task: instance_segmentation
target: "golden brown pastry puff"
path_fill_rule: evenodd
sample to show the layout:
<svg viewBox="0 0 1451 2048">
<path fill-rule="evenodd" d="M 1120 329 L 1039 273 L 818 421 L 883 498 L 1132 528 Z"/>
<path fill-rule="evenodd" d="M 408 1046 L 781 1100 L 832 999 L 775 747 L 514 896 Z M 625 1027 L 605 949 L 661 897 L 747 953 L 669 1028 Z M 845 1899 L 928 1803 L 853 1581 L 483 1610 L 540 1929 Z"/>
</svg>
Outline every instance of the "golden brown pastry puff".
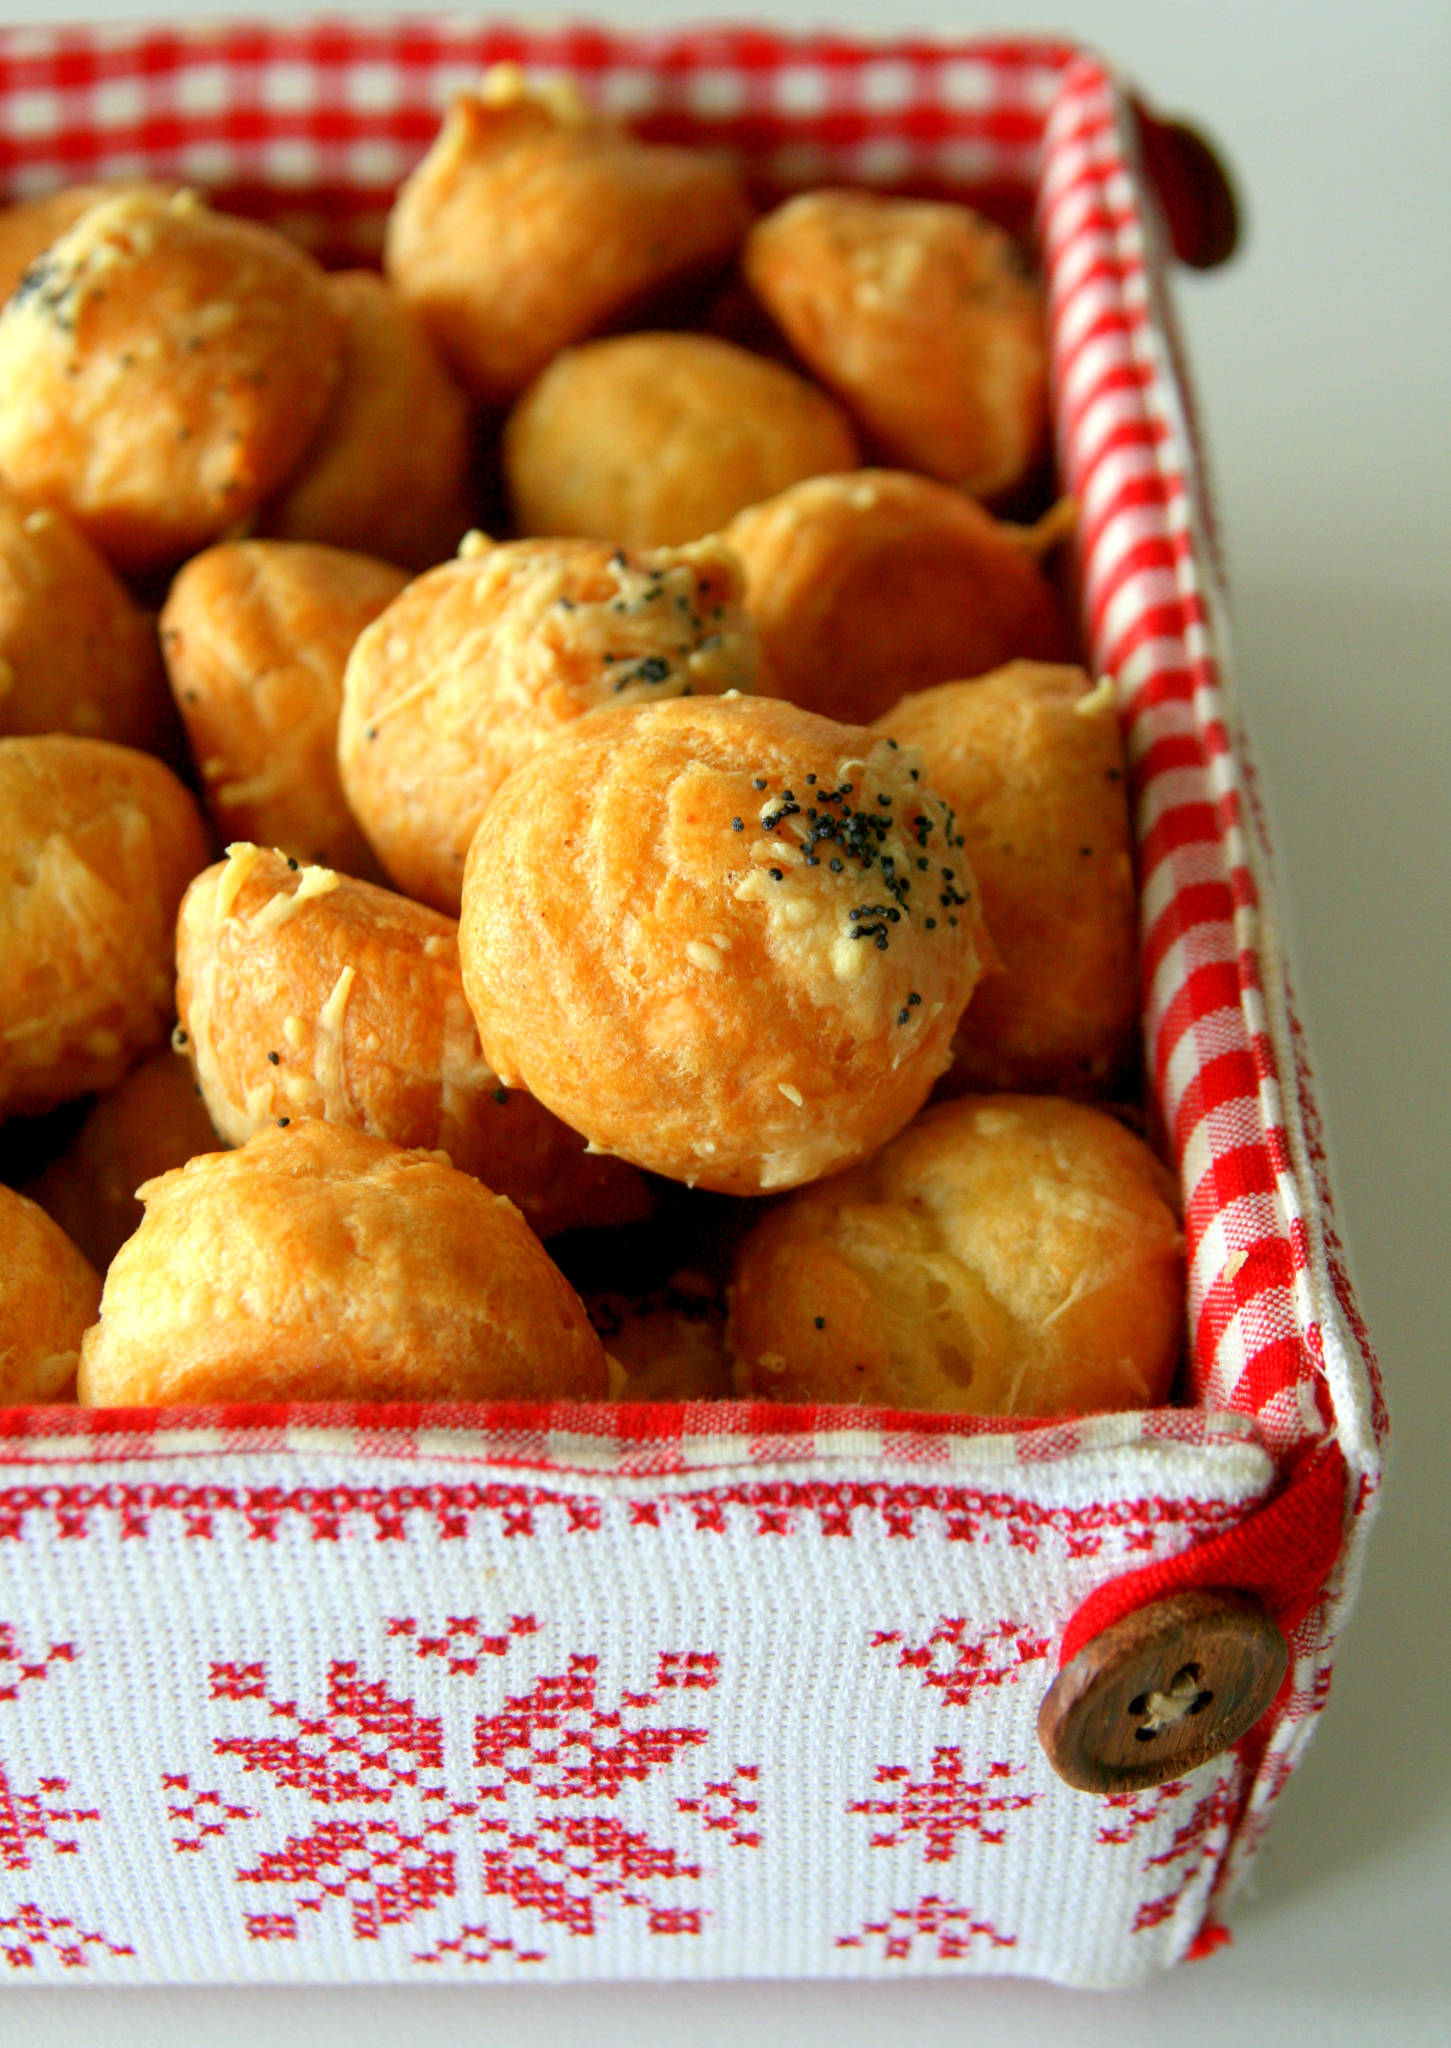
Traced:
<svg viewBox="0 0 1451 2048">
<path fill-rule="evenodd" d="M 302 542 L 240 541 L 223 543 L 192 558 L 174 580 L 159 622 L 168 677 L 202 777 L 209 810 L 222 839 L 248 838 L 369 878 L 382 880 L 381 871 L 343 796 L 336 762 L 344 664 L 360 632 L 393 600 L 408 581 L 403 571 L 364 555 Z"/>
<path fill-rule="evenodd" d="M 732 1399 L 734 1390 L 725 1348 L 725 1303 L 717 1286 L 704 1276 L 684 1269 L 647 1295 L 635 1296 L 616 1291 L 589 1293 L 583 1297 L 592 1324 L 605 1347 L 611 1369 L 611 1397 L 629 1401 L 687 1401 Z"/>
<path fill-rule="evenodd" d="M 5 1186 L 0 1186 L 0 1406 L 47 1403 L 72 1397 L 82 1335 L 95 1318 L 101 1294 L 101 1278 L 80 1250 L 37 1204 Z"/>
<path fill-rule="evenodd" d="M 473 392 L 490 403 L 507 403 L 565 346 L 622 320 L 680 280 L 721 267 L 737 248 L 753 215 L 739 173 L 727 159 L 703 151 L 642 143 L 614 122 L 591 115 L 571 86 L 531 87 L 515 66 L 501 65 L 486 75 L 480 92 L 457 96 L 430 151 L 401 188 L 387 225 L 384 269 L 420 313 Z"/>
<path fill-rule="evenodd" d="M 747 608 L 760 632 L 766 680 L 762 687 L 830 717 L 868 723 L 912 690 L 987 671 L 1017 656 L 1052 661 L 1072 658 L 1072 636 L 1052 588 L 1037 566 L 1033 533 L 1000 524 L 965 494 L 923 477 L 893 471 L 861 470 L 849 475 L 810 479 L 736 516 L 720 536 L 745 562 Z"/>
<path fill-rule="evenodd" d="M 756 677 L 756 639 L 742 609 L 740 567 L 717 541 L 627 554 L 600 541 L 561 539 L 492 544 L 479 535 L 466 541 L 459 558 L 416 579 L 359 638 L 346 666 L 338 759 L 347 800 L 389 875 L 401 891 L 454 916 L 458 911 L 464 860 L 474 831 L 498 784 L 552 734 L 592 707 L 751 687 Z"/>
<path fill-rule="evenodd" d="M 959 1025 L 950 1080 L 955 1089 L 994 1087 L 1097 1096 L 1110 1091 L 1133 1041 L 1137 1007 L 1136 943 L 1137 913 L 1123 747 L 1111 681 L 1093 686 L 1081 669 L 1018 662 L 973 681 L 944 684 L 906 698 L 878 721 L 875 728 L 920 749 L 929 781 L 954 808 L 1002 971 L 985 978 Z"/>
<path fill-rule="evenodd" d="M 165 198 L 177 188 L 171 183 L 122 178 L 67 185 L 50 192 L 14 201 L 0 208 L 0 305 L 17 287 L 26 271 L 51 243 L 75 223 L 85 211 L 101 201 L 127 191 L 146 190 Z"/>
<path fill-rule="evenodd" d="M 135 1192 L 142 1182 L 184 1163 L 199 1152 L 215 1150 L 218 1142 L 188 1061 L 169 1046 L 136 1066 L 117 1087 L 99 1099 L 66 1149 L 26 1186 L 24 1192 L 53 1218 L 100 1272 L 104 1272 L 116 1250 L 139 1224 L 143 1210 Z"/>
<path fill-rule="evenodd" d="M 25 501 L 0 482 L 0 734 L 66 732 L 145 747 L 161 742 L 170 719 L 154 624 L 129 594 L 105 559 L 61 512 Z"/>
<path fill-rule="evenodd" d="M 774 1210 L 744 1244 L 737 1264 L 729 1338 L 739 1392 L 756 1398 L 1031 1416 L 1143 1407 L 1167 1400 L 1183 1336 L 1185 1275 L 1172 1178 L 1145 1145 L 1104 1112 L 1053 1097 L 963 1097 L 933 1108 L 864 1166 L 797 1194 Z"/>
<path fill-rule="evenodd" d="M 320 1117 L 408 1145 L 443 1149 L 457 1167 L 515 1201 L 540 1237 L 577 1226 L 631 1222 L 650 1213 L 645 1182 L 623 1162 L 588 1155 L 584 1141 L 521 1090 L 506 1090 L 483 1058 L 460 978 L 455 921 L 390 892 L 319 867 L 300 867 L 276 851 L 237 843 L 226 862 L 201 873 L 186 894 L 177 923 L 178 1038 L 192 1061 L 216 1130 L 237 1145 L 268 1123 Z"/>
<path fill-rule="evenodd" d="M 447 369 L 416 312 L 374 272 L 350 271 L 327 276 L 324 288 L 343 325 L 343 348 L 340 380 L 323 423 L 283 492 L 259 516 L 259 530 L 278 537 L 355 549 L 419 572 L 451 556 L 471 523 L 466 486 L 471 452 L 471 403 Z"/>
<path fill-rule="evenodd" d="M 454 1401 L 600 1399 L 608 1386 L 604 1355 L 577 1297 L 512 1206 L 440 1156 L 320 1122 L 262 1131 L 239 1151 L 205 1154 L 143 1186 L 144 1221 L 111 1262 L 98 1321 L 84 1340 L 77 1393 L 84 1406 L 260 1401 Z"/>
<path fill-rule="evenodd" d="M 459 936 L 465 985 L 487 1057 L 507 1084 L 518 1080 L 597 1146 L 673 1178 L 732 1195 L 784 1188 L 845 1167 L 883 1143 L 915 1113 L 949 1058 L 952 1033 L 980 972 L 977 896 L 956 835 L 905 749 L 777 702 L 733 696 L 593 713 L 525 764 L 498 791 L 470 850 Z"/>
<path fill-rule="evenodd" d="M 629 546 L 677 544 L 717 532 L 737 512 L 809 476 L 852 469 L 861 458 L 846 415 L 823 393 L 789 368 L 712 336 L 689 333 L 641 333 L 592 342 L 560 354 L 520 399 L 504 429 L 505 470 L 517 527 L 522 533 L 595 535 Z"/>
<path fill-rule="evenodd" d="M 172 1016 L 173 935 L 177 907 L 187 883 L 207 860 L 207 837 L 196 803 L 169 770 L 151 756 L 101 741 L 53 735 L 0 739 L 0 1115 L 38 1112 L 88 1092 L 113 1087 L 135 1060 L 164 1043 Z"/>
<path fill-rule="evenodd" d="M 63 508 L 117 566 L 132 571 L 173 563 L 246 519 L 292 472 L 324 415 L 339 368 L 340 328 L 318 265 L 283 237 L 251 223 L 212 212 L 191 192 L 167 198 L 143 189 L 124 192 L 89 209 L 33 263 L 0 314 L 0 469 L 20 492 Z"/>
<path fill-rule="evenodd" d="M 884 458 L 986 497 L 1005 491 L 1029 471 L 1048 437 L 1047 331 L 1042 297 L 1010 237 L 964 205 L 897 198 L 877 193 L 829 189 L 799 194 L 758 223 L 748 238 L 744 259 L 747 278 L 809 368 L 842 397 Z"/>
</svg>

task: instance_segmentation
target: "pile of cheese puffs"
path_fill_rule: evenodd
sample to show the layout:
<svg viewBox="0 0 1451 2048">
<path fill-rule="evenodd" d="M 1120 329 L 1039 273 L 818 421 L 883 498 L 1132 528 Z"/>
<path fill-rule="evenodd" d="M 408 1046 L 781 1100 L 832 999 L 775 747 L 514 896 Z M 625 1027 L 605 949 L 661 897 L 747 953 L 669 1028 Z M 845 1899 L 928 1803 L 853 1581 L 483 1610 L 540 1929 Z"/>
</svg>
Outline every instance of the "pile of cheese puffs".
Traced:
<svg viewBox="0 0 1451 2048">
<path fill-rule="evenodd" d="M 743 1399 L 1040 1416 L 1167 1400 L 1183 1337 L 1183 1244 L 1172 1176 L 1136 1131 L 1136 908 L 1126 774 L 1112 684 L 1083 672 L 1059 568 L 1072 511 L 1052 503 L 1044 313 L 1029 251 L 964 205 L 822 189 L 763 208 L 727 157 L 652 144 L 506 66 L 457 99 L 389 215 L 382 271 L 325 271 L 293 242 L 165 180 L 69 187 L 0 212 L 0 1403 Z"/>
</svg>

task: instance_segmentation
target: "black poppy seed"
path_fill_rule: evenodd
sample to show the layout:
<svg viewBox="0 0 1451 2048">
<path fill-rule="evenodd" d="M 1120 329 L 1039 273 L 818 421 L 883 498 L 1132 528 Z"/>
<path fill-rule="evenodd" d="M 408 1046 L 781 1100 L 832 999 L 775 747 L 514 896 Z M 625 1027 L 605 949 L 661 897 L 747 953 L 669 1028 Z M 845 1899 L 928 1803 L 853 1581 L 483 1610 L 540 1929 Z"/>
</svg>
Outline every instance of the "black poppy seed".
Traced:
<svg viewBox="0 0 1451 2048">
<path fill-rule="evenodd" d="M 606 653 L 601 656 L 603 664 L 608 665 L 613 664 L 620 658 L 612 653 Z"/>
<path fill-rule="evenodd" d="M 1116 768 L 1111 767 L 1105 771 L 1106 779 L 1112 782 L 1117 782 L 1122 780 L 1122 772 Z"/>
<path fill-rule="evenodd" d="M 493 1091 L 493 1099 L 496 1104 L 502 1105 L 507 1104 L 509 1097 L 509 1093 L 507 1089 L 501 1087 Z"/>
<path fill-rule="evenodd" d="M 922 999 L 920 993 L 914 991 L 909 993 L 907 1000 L 909 1006 L 920 1006 Z"/>
<path fill-rule="evenodd" d="M 885 933 L 878 933 L 875 939 L 875 943 L 877 950 L 884 951 L 888 949 L 888 940 Z"/>
<path fill-rule="evenodd" d="M 832 858 L 829 863 L 829 870 L 834 873 L 841 873 L 843 866 L 842 861 L 838 858 Z"/>
<path fill-rule="evenodd" d="M 739 817 L 732 818 L 732 829 L 738 833 L 744 830 L 743 820 Z"/>
<path fill-rule="evenodd" d="M 275 1066 L 280 1064 L 280 1055 L 275 1051 L 268 1051 L 266 1056 L 269 1063 Z"/>
<path fill-rule="evenodd" d="M 864 912 L 859 908 L 854 908 L 848 912 L 850 920 L 855 921 L 860 919 Z"/>
<path fill-rule="evenodd" d="M 286 1116 L 277 1118 L 277 1124 L 279 1128 L 286 1128 L 290 1123 L 290 1119 Z"/>
<path fill-rule="evenodd" d="M 566 596 L 561 596 L 557 601 L 558 608 L 567 611 L 571 611 L 575 608 L 575 601 Z"/>
<path fill-rule="evenodd" d="M 915 863 L 919 871 L 926 871 L 930 864 L 926 857 L 919 857 Z"/>
<path fill-rule="evenodd" d="M 287 862 L 289 869 L 293 871 L 297 871 L 299 864 L 297 860 L 293 857 L 289 856 Z"/>
<path fill-rule="evenodd" d="M 794 802 L 794 791 L 788 788 L 782 791 L 782 804 Z"/>
<path fill-rule="evenodd" d="M 376 740 L 378 736 L 378 728 L 371 726 L 366 729 L 366 739 L 371 742 Z"/>
<path fill-rule="evenodd" d="M 843 782 L 840 786 L 840 794 L 845 795 L 850 795 L 853 791 L 853 784 L 849 782 Z"/>
<path fill-rule="evenodd" d="M 925 919 L 925 925 L 926 929 L 931 930 L 936 928 L 936 919 L 930 916 Z"/>
<path fill-rule="evenodd" d="M 763 777 L 753 778 L 752 787 L 759 791 L 766 789 L 767 785 L 767 779 Z"/>
<path fill-rule="evenodd" d="M 899 1026 L 904 1026 L 910 1022 L 910 1013 L 906 1008 L 898 1013 L 897 1022 Z"/>
<path fill-rule="evenodd" d="M 1092 856 L 1093 850 L 1091 846 L 1080 846 L 1079 851 L 1080 857 L 1087 858 Z"/>
<path fill-rule="evenodd" d="M 877 800 L 878 804 L 884 807 L 890 807 L 893 800 L 890 794 L 884 793 L 879 793 Z"/>
<path fill-rule="evenodd" d="M 819 857 L 812 855 L 807 855 L 804 861 L 804 865 L 808 867 L 814 867 L 820 865 Z"/>
<path fill-rule="evenodd" d="M 899 744 L 896 740 L 889 737 L 886 742 L 889 749 L 894 751 L 898 749 Z"/>
<path fill-rule="evenodd" d="M 913 768 L 908 770 L 910 779 L 915 782 L 920 780 L 920 770 Z"/>
<path fill-rule="evenodd" d="M 805 782 L 807 786 L 815 786 L 818 779 L 815 773 L 809 773 L 805 778 Z"/>
<path fill-rule="evenodd" d="M 948 923 L 950 927 L 955 928 L 958 926 L 959 921 L 956 916 L 949 916 Z"/>
<path fill-rule="evenodd" d="M 627 561 L 623 549 L 617 547 L 610 556 L 610 566 L 618 568 L 627 567 Z"/>
<path fill-rule="evenodd" d="M 951 881 L 955 879 L 955 870 L 944 866 L 941 871 L 942 875 L 945 880 Z"/>
<path fill-rule="evenodd" d="M 779 881 L 785 878 L 782 870 L 773 866 L 768 871 L 772 879 Z"/>
<path fill-rule="evenodd" d="M 826 1317 L 818 1315 L 814 1319 L 814 1327 L 819 1330 L 825 1329 L 826 1325 Z"/>
</svg>

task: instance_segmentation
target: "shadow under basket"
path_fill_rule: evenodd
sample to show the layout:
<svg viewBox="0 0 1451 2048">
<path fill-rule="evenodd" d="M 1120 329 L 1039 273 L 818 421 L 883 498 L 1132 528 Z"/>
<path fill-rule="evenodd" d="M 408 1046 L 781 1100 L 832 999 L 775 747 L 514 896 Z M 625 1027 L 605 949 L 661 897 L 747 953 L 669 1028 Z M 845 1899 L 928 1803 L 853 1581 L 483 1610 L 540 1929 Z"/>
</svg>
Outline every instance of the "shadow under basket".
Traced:
<svg viewBox="0 0 1451 2048">
<path fill-rule="evenodd" d="M 738 30 L 655 37 L 386 22 L 152 30 L 22 30 L 0 33 L 0 187 L 11 197 L 103 173 L 152 171 L 191 179 L 348 261 L 375 251 L 390 192 L 430 142 L 448 96 L 501 58 L 577 79 L 588 98 L 654 137 L 718 142 L 742 153 L 763 193 L 829 180 L 966 196 L 1036 234 L 1048 282 L 1059 474 L 1078 504 L 1083 631 L 1095 670 L 1114 678 L 1131 761 L 1141 884 L 1145 1067 L 1180 1172 L 1187 1220 L 1191 1406 L 1023 1426 L 990 1419 L 748 1405 L 0 1413 L 0 1946 L 20 1980 L 339 1982 L 1018 1974 L 1078 1985 L 1125 1986 L 1208 1947 L 1324 1702 L 1377 1491 L 1385 1411 L 1331 1218 L 1319 1124 L 1278 940 L 1262 826 L 1229 691 L 1223 599 L 1193 420 L 1164 286 L 1170 253 L 1210 263 L 1233 245 L 1233 196 L 1202 142 L 1134 107 L 1099 60 L 1063 43 L 863 44 Z"/>
</svg>

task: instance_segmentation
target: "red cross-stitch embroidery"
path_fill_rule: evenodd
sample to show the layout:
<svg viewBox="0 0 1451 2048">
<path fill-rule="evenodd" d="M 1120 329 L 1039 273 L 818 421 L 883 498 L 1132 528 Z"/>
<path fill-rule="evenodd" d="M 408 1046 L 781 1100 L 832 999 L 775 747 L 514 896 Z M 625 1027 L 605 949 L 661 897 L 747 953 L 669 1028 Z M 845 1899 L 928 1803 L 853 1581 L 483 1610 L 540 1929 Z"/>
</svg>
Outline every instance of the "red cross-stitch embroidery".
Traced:
<svg viewBox="0 0 1451 2048">
<path fill-rule="evenodd" d="M 10 1918 L 0 1920 L 0 1948 L 12 1969 L 35 1969 L 43 1953 L 53 1955 L 64 1969 L 89 1967 L 88 1950 L 99 1948 L 116 1957 L 131 1957 L 136 1952 L 129 1946 L 112 1942 L 101 1932 L 84 1931 L 66 1917 L 46 1914 L 35 1902 L 21 1904 Z"/>
<path fill-rule="evenodd" d="M 478 1718 L 475 1729 L 475 1763 L 484 1776 L 479 1787 L 485 1797 L 503 1797 L 507 1785 L 528 1785 L 539 1798 L 615 1798 L 627 1782 L 638 1782 L 672 1761 L 680 1749 L 706 1742 L 706 1729 L 655 1726 L 643 1718 L 659 1704 L 656 1692 L 622 1693 L 618 1704 L 607 1709 L 597 1698 L 597 1657 L 572 1656 L 567 1672 L 539 1678 L 530 1693 L 510 1698 L 501 1713 Z"/>
<path fill-rule="evenodd" d="M 407 1541 L 417 1527 L 447 1538 L 463 1538 L 479 1520 L 491 1522 L 505 1537 L 557 1536 L 601 1528 L 608 1514 L 628 1523 L 633 1503 L 591 1500 L 516 1481 L 282 1488 L 116 1480 L 103 1483 L 31 1484 L 0 1488 L 0 1540 L 22 1538 L 30 1517 L 44 1517 L 65 1538 L 84 1538 L 100 1516 L 114 1517 L 123 1533 L 144 1538 L 157 1515 L 177 1515 L 187 1535 L 208 1540 L 221 1516 L 239 1517 L 254 1540 L 273 1540 L 285 1520 L 295 1521 L 316 1540 L 336 1542 L 355 1531 L 382 1541 Z M 1144 1529 L 1171 1530 L 1201 1541 L 1242 1520 L 1243 1508 L 1234 1502 L 1144 1498 L 1070 1507 L 1021 1500 L 1000 1491 L 957 1485 L 876 1481 L 760 1480 L 702 1489 L 661 1499 L 651 1526 L 665 1528 L 676 1515 L 688 1516 L 695 1530 L 719 1533 L 742 1525 L 763 1536 L 788 1537 L 806 1532 L 851 1538 L 858 1524 L 874 1519 L 891 1534 L 908 1538 L 935 1520 L 952 1539 L 974 1542 L 1002 1541 L 1033 1553 L 1052 1538 L 1074 1556 L 1094 1555 L 1120 1539 L 1124 1548 Z"/>
<path fill-rule="evenodd" d="M 899 1645 L 898 1668 L 921 1670 L 923 1687 L 940 1690 L 943 1706 L 968 1705 L 975 1691 L 1013 1681 L 1024 1664 L 1046 1658 L 1050 1646 L 1047 1638 L 1034 1634 L 1022 1623 L 1006 1619 L 975 1635 L 969 1633 L 972 1624 L 964 1617 L 942 1617 L 933 1632 L 920 1642 L 906 1642 L 900 1631 L 874 1631 L 871 1647 Z"/>
<path fill-rule="evenodd" d="M 926 1941 L 940 1961 L 958 1960 L 968 1955 L 976 1941 L 998 1948 L 1014 1948 L 1017 1937 L 1000 1934 L 990 1921 L 974 1918 L 971 1909 L 929 1894 L 914 1907 L 894 1909 L 885 1920 L 866 1922 L 859 1934 L 837 1937 L 836 1946 L 843 1949 L 863 1949 L 870 1940 L 880 1941 L 883 1961 L 903 1961 L 909 1959 L 919 1941 Z"/>
<path fill-rule="evenodd" d="M 497 1957 L 506 1957 L 520 1963 L 539 1963 L 548 1960 L 544 1951 L 517 1948 L 512 1940 L 494 1936 L 485 1923 L 465 1925 L 454 1938 L 440 1941 L 431 1949 L 413 1956 L 415 1963 L 430 1964 L 450 1959 L 465 1963 L 488 1965 Z"/>
<path fill-rule="evenodd" d="M 297 1921 L 291 1914 L 265 1913 L 250 1913 L 244 1916 L 244 1923 L 249 1940 L 256 1942 L 296 1941 L 298 1937 Z"/>
<path fill-rule="evenodd" d="M 438 1632 L 424 1633 L 413 1616 L 389 1620 L 388 1636 L 411 1638 L 415 1655 L 421 1659 L 442 1658 L 450 1675 L 474 1675 L 482 1657 L 503 1657 L 516 1640 L 538 1632 L 539 1624 L 533 1615 L 510 1615 L 503 1631 L 486 1632 L 485 1623 L 477 1616 L 448 1617 Z"/>
<path fill-rule="evenodd" d="M 643 1911 L 652 1934 L 699 1933 L 703 1910 L 659 1897 L 655 1886 L 680 1881 L 699 1883 L 703 1869 L 609 1813 L 576 1810 L 619 1799 L 628 1785 L 644 1781 L 708 1739 L 706 1728 L 655 1723 L 664 1694 L 712 1690 L 720 1675 L 715 1653 L 669 1650 L 658 1655 L 653 1689 L 602 1697 L 597 1657 L 576 1654 L 565 1671 L 541 1676 L 529 1692 L 510 1697 L 501 1712 L 476 1720 L 474 1752 L 481 1798 L 505 1809 L 486 1812 L 481 1824 L 485 1891 L 580 1937 L 595 1934 L 602 1902 Z"/>
<path fill-rule="evenodd" d="M 1242 1772 L 1237 1759 L 1233 1769 L 1197 1802 L 1164 1851 L 1147 1858 L 1143 1866 L 1145 1875 L 1161 1869 L 1170 1871 L 1174 1879 L 1170 1890 L 1139 1905 L 1131 1931 L 1137 1933 L 1157 1926 L 1173 1915 L 1187 1891 L 1203 1872 L 1217 1867 L 1237 1820 L 1243 1800 Z M 1174 1787 L 1160 1787 L 1160 1792 L 1188 1792 L 1188 1784 L 1181 1782 Z"/>
<path fill-rule="evenodd" d="M 941 1746 L 934 1751 L 931 1777 L 922 1781 L 911 1781 L 908 1766 L 878 1766 L 875 1777 L 880 1786 L 896 1788 L 895 1796 L 850 1802 L 846 1810 L 893 1820 L 896 1825 L 872 1836 L 872 1847 L 894 1847 L 914 1835 L 920 1836 L 926 1862 L 951 1862 L 959 1836 L 971 1833 L 984 1843 L 1002 1844 L 1006 1831 L 1000 1817 L 1033 1805 L 1041 1795 L 997 1789 L 1023 1768 L 1002 1762 L 988 1763 L 985 1778 L 968 1781 L 961 1748 Z"/>
<path fill-rule="evenodd" d="M 298 1911 L 322 1911 L 329 1898 L 347 1902 L 355 1939 L 377 1940 L 385 1926 L 404 1924 L 455 1893 L 455 1857 L 447 1842 L 451 1816 L 443 1816 L 409 1835 L 392 1818 L 344 1819 L 323 1822 L 305 1837 L 291 1837 L 281 1848 L 264 1853 L 253 1868 L 237 1871 L 238 1882 L 288 1885 Z"/>
<path fill-rule="evenodd" d="M 187 1774 L 163 1774 L 162 1784 L 168 1815 L 168 1829 L 176 1853 L 201 1852 L 207 1840 L 224 1836 L 230 1823 L 258 1817 L 254 1810 L 244 1805 L 228 1803 L 219 1789 L 193 1790 Z"/>
<path fill-rule="evenodd" d="M 678 1811 L 699 1814 L 707 1830 L 726 1831 L 731 1846 L 759 1847 L 760 1835 L 756 1822 L 758 1802 L 755 1796 L 758 1774 L 756 1766 L 738 1766 L 729 1780 L 708 1784 L 699 1798 L 677 1798 Z"/>
<path fill-rule="evenodd" d="M 42 1657 L 28 1656 L 21 1646 L 15 1628 L 10 1623 L 0 1623 L 0 1703 L 18 1699 L 22 1685 L 42 1681 L 48 1676 L 52 1663 L 72 1661 L 77 1653 L 70 1642 L 51 1644 Z"/>
<path fill-rule="evenodd" d="M 278 1785 L 303 1790 L 316 1803 L 331 1804 L 347 1801 L 388 1802 L 398 1786 L 420 1786 L 424 1796 L 442 1797 L 443 1746 L 440 1720 L 418 1715 L 411 1701 L 391 1697 L 384 1680 L 360 1679 L 355 1662 L 338 1660 L 330 1665 L 326 1708 L 313 1715 L 300 1710 L 295 1702 L 267 1701 L 272 1719 L 289 1726 L 286 1734 L 264 1736 L 234 1735 L 213 1740 L 216 1755 L 239 1757 L 245 1770 L 267 1772 Z M 213 1667 L 213 1697 L 267 1698 L 261 1666 Z M 217 1692 L 216 1669 L 247 1672 L 250 1690 Z"/>
<path fill-rule="evenodd" d="M 56 1854 L 77 1854 L 79 1845 L 70 1829 L 79 1824 L 100 1820 L 99 1810 L 71 1808 L 50 1803 L 69 1789 L 67 1779 L 59 1777 L 42 1778 L 35 1793 L 19 1793 L 11 1787 L 5 1766 L 0 1762 L 0 1867 L 14 1872 L 30 1869 L 33 1849 L 44 1846 Z"/>
</svg>

